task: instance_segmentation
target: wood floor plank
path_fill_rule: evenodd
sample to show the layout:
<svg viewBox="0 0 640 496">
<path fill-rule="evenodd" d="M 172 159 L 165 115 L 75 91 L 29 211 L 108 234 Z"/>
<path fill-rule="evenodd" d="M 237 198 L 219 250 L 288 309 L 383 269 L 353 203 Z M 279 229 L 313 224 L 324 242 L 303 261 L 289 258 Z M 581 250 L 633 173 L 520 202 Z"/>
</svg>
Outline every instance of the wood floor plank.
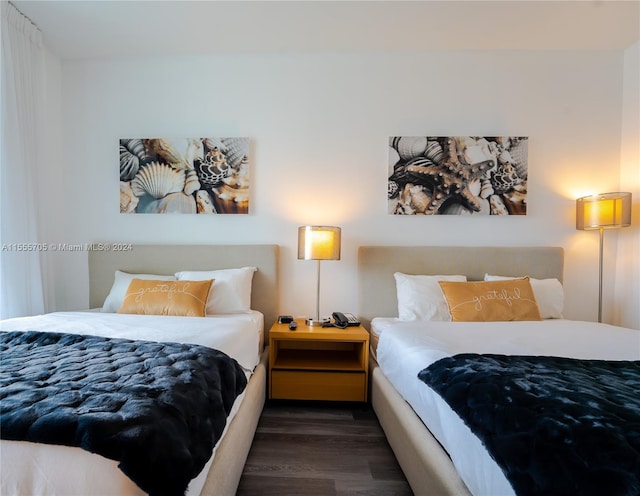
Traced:
<svg viewBox="0 0 640 496">
<path fill-rule="evenodd" d="M 269 495 L 292 496 L 337 496 L 337 494 L 334 481 L 326 479 L 293 479 L 289 477 L 269 477 L 257 476 L 249 474 L 243 474 L 237 495 L 248 496 L 262 496 Z"/>
<path fill-rule="evenodd" d="M 336 482 L 336 496 L 412 496 L 413 494 L 405 481 L 404 483 L 399 481 L 363 481 L 349 480 L 345 481 L 341 480 Z"/>
<path fill-rule="evenodd" d="M 268 401 L 262 414 L 238 489 L 238 496 L 302 495 L 319 496 L 354 496 L 358 495 L 411 496 L 412 492 L 398 464 L 370 405 L 355 403 L 293 402 Z"/>
</svg>

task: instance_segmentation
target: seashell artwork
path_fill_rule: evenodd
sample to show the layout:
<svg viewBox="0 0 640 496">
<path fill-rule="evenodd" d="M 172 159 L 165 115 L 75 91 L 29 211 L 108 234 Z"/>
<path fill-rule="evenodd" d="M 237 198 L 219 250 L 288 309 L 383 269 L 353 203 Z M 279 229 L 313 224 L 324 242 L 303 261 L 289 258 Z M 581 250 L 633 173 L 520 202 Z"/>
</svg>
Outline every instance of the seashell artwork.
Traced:
<svg viewBox="0 0 640 496">
<path fill-rule="evenodd" d="M 156 199 L 162 198 L 171 193 L 182 191 L 185 185 L 185 175 L 184 171 L 175 169 L 169 165 L 153 162 L 141 169 L 131 182 L 131 187 L 134 194 L 139 197 L 145 195 L 149 195 Z"/>
<path fill-rule="evenodd" d="M 522 215 L 522 212 L 526 212 L 526 183 L 520 183 L 515 187 L 503 196 L 504 204 L 510 215 Z"/>
<path fill-rule="evenodd" d="M 218 214 L 223 213 L 248 214 L 250 193 L 250 147 L 248 138 L 231 137 L 179 138 L 124 138 L 119 140 L 120 213 L 165 213 Z"/>
<path fill-rule="evenodd" d="M 222 182 L 233 187 L 245 189 L 248 191 L 249 184 L 249 167 L 248 160 L 245 156 L 241 161 L 238 167 L 234 168 L 232 174 L 223 179 Z"/>
<path fill-rule="evenodd" d="M 424 155 L 427 148 L 427 137 L 395 137 L 390 139 L 390 144 L 396 149 L 401 159 L 407 160 Z"/>
<path fill-rule="evenodd" d="M 205 190 L 200 190 L 196 192 L 196 203 L 197 213 L 204 213 L 211 214 L 215 213 L 213 202 L 209 192 Z"/>
<path fill-rule="evenodd" d="M 128 181 L 132 179 L 139 170 L 139 161 L 138 157 L 133 154 L 124 146 L 120 144 L 120 181 Z"/>
<path fill-rule="evenodd" d="M 170 213 L 175 214 L 193 214 L 197 213 L 195 198 L 191 195 L 187 195 L 181 192 L 176 192 L 159 199 L 152 199 L 149 201 L 145 201 L 141 200 L 138 207 L 141 213 L 153 213 L 166 214 Z"/>
<path fill-rule="evenodd" d="M 493 186 L 496 193 L 502 194 L 506 194 L 523 181 L 523 179 L 519 177 L 516 169 L 511 162 L 503 162 L 505 163 L 500 163 L 496 170 L 492 173 L 491 180 Z"/>
<path fill-rule="evenodd" d="M 146 140 L 147 149 L 148 155 L 157 155 L 167 163 L 174 165 L 177 168 L 184 168 L 187 145 L 187 139 L 164 139 L 158 138 Z"/>
<path fill-rule="evenodd" d="M 218 213 L 248 213 L 249 195 L 248 188 L 238 188 L 225 184 L 224 184 L 218 188 L 214 188 L 214 192 L 213 201 L 215 208 Z"/>
<path fill-rule="evenodd" d="M 214 148 L 205 155 L 204 160 L 197 164 L 196 171 L 201 183 L 206 186 L 211 187 L 219 185 L 227 177 L 232 173 L 232 171 L 223 152 L 219 148 Z"/>
<path fill-rule="evenodd" d="M 487 137 L 469 136 L 434 137 L 396 136 L 389 138 L 388 195 L 388 213 L 397 215 L 527 215 L 528 137 L 508 136 Z"/>
<path fill-rule="evenodd" d="M 395 165 L 400 161 L 400 157 L 397 151 L 394 147 L 390 146 L 389 149 L 389 162 L 388 173 L 390 177 L 394 172 Z"/>
<path fill-rule="evenodd" d="M 228 162 L 231 167 L 235 167 L 239 166 L 243 159 L 249 157 L 249 145 L 248 140 L 241 138 L 222 138 L 221 140 L 225 148 L 225 152 Z"/>
<path fill-rule="evenodd" d="M 194 169 L 187 170 L 184 188 L 184 194 L 190 195 L 194 193 L 199 190 L 200 190 L 201 186 L 200 182 L 199 182 L 197 174 Z"/>
<path fill-rule="evenodd" d="M 490 205 L 490 209 L 491 215 L 510 215 L 506 207 L 502 198 L 498 195 L 492 195 L 489 199 Z"/>
<path fill-rule="evenodd" d="M 208 138 L 204 138 L 203 140 L 203 144 L 209 149 L 207 150 L 212 150 L 217 149 L 223 151 L 221 152 L 226 152 L 226 147 L 223 143 L 221 138 L 210 137 Z"/>
<path fill-rule="evenodd" d="M 407 184 L 404 189 L 401 195 L 399 204 L 400 204 L 405 212 L 410 212 L 416 215 L 422 215 L 426 214 L 432 201 L 432 199 L 428 191 L 423 186 Z"/>
<path fill-rule="evenodd" d="M 462 203 L 452 202 L 447 205 L 443 206 L 443 213 L 447 215 L 472 215 L 473 211 L 463 205 Z"/>
<path fill-rule="evenodd" d="M 427 148 L 425 152 L 425 156 L 437 165 L 440 165 L 444 157 L 444 153 L 442 147 L 438 141 L 429 141 Z"/>
<path fill-rule="evenodd" d="M 527 153 L 528 149 L 527 146 L 527 142 L 522 140 L 511 145 L 509 149 L 509 153 L 511 157 L 512 164 L 513 164 L 519 177 L 524 180 L 528 179 Z"/>
<path fill-rule="evenodd" d="M 144 145 L 140 139 L 120 140 L 120 181 L 130 181 L 137 173 L 141 164 L 146 163 L 148 158 L 146 154 Z"/>
<path fill-rule="evenodd" d="M 481 181 L 481 185 L 480 196 L 481 198 L 486 199 L 488 198 L 495 193 L 495 192 L 492 185 L 490 180 L 487 178 L 483 178 Z"/>
<path fill-rule="evenodd" d="M 139 202 L 139 198 L 135 195 L 134 195 L 131 187 L 130 182 L 126 182 L 120 181 L 120 211 L 124 213 L 130 213 L 134 211 Z"/>
<path fill-rule="evenodd" d="M 187 148 L 185 152 L 184 159 L 184 164 L 187 170 L 194 170 L 194 165 L 197 160 L 202 161 L 204 158 L 204 148 L 203 141 L 199 139 L 187 139 Z"/>
</svg>

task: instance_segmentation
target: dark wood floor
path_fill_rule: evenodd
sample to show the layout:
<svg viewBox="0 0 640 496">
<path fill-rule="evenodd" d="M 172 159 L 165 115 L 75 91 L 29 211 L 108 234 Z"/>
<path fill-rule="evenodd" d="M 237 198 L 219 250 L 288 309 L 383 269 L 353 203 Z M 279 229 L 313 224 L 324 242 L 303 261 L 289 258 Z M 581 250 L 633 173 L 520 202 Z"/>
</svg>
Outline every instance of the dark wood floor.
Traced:
<svg viewBox="0 0 640 496">
<path fill-rule="evenodd" d="M 413 494 L 396 460 L 373 411 L 369 405 L 308 402 L 267 402 L 259 423 L 237 492 L 237 496 L 334 496 L 366 495 L 371 496 L 409 496 Z"/>
</svg>

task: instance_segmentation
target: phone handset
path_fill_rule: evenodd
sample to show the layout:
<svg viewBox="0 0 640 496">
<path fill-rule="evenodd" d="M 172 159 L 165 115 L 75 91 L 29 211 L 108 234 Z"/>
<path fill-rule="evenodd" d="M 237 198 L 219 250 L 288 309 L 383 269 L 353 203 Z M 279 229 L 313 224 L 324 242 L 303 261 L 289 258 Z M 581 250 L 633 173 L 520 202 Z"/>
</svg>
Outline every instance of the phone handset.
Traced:
<svg viewBox="0 0 640 496">
<path fill-rule="evenodd" d="M 345 329 L 348 326 L 359 326 L 360 324 L 359 320 L 352 314 L 347 313 L 347 314 L 340 312 L 333 312 L 332 316 L 334 321 L 334 326 Z"/>
</svg>

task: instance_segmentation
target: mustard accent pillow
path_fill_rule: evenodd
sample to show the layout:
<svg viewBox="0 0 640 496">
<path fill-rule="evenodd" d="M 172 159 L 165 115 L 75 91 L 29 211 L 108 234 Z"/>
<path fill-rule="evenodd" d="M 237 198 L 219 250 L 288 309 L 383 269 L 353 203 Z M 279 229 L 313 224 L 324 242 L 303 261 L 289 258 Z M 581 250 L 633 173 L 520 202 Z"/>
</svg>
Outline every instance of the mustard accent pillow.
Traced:
<svg viewBox="0 0 640 496">
<path fill-rule="evenodd" d="M 541 320 L 540 314 L 530 282 L 528 277 L 521 279 L 494 281 L 458 282 L 439 281 L 451 314 L 452 321 L 469 322 L 514 321 L 522 321 Z"/>
<path fill-rule="evenodd" d="M 178 281 L 148 280 L 133 278 L 129 285 L 122 304 L 117 313 L 124 314 L 161 315 L 180 316 L 205 316 L 205 310 L 208 296 L 214 281 L 213 279 L 201 281 L 192 281 L 186 280 Z"/>
</svg>

